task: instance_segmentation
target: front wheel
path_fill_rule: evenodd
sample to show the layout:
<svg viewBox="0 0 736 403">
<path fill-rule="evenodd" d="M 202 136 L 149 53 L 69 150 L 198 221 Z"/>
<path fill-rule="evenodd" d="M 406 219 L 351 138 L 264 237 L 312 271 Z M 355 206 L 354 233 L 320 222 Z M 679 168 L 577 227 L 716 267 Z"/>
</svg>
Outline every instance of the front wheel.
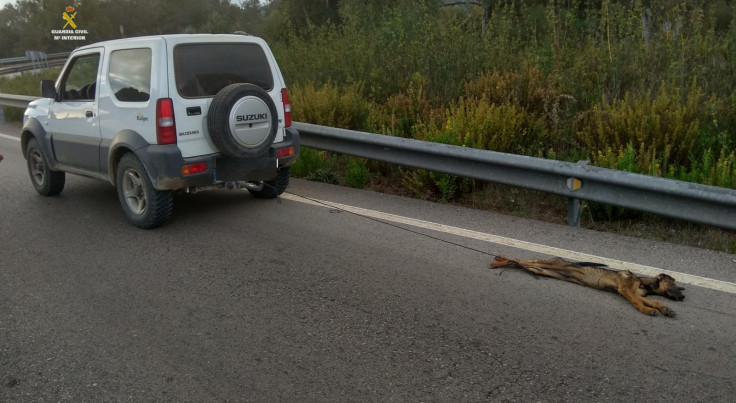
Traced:
<svg viewBox="0 0 736 403">
<path fill-rule="evenodd" d="M 28 170 L 32 184 L 39 193 L 45 196 L 54 196 L 60 194 L 65 185 L 65 173 L 61 171 L 52 171 L 49 167 L 49 165 L 44 153 L 36 139 L 30 139 L 26 148 L 26 157 Z"/>
<path fill-rule="evenodd" d="M 154 188 L 145 168 L 138 158 L 132 153 L 126 153 L 120 160 L 116 175 L 116 185 L 120 203 L 124 212 L 134 225 L 144 229 L 148 229 L 158 227 L 170 219 L 173 211 L 173 196 L 171 191 L 159 191 Z"/>
<path fill-rule="evenodd" d="M 249 190 L 254 197 L 264 199 L 271 199 L 280 196 L 286 189 L 288 187 L 290 175 L 290 167 L 284 167 L 279 170 L 276 178 L 268 181 L 264 181 L 263 186 L 260 190 Z"/>
</svg>

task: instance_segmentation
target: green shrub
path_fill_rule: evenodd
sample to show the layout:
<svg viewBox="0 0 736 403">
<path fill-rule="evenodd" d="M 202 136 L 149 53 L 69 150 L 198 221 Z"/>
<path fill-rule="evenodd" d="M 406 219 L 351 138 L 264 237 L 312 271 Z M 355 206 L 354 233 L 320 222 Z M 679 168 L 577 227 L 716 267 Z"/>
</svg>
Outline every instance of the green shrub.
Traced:
<svg viewBox="0 0 736 403">
<path fill-rule="evenodd" d="M 11 77 L 5 76 L 0 76 L 0 93 L 4 93 L 22 95 L 40 96 L 41 81 L 45 79 L 56 80 L 61 68 L 49 68 L 34 72 L 29 72 L 16 76 Z M 21 121 L 23 116 L 24 108 L 19 108 L 9 107 L 3 106 L 4 115 L 6 120 L 11 121 Z"/>
<path fill-rule="evenodd" d="M 687 95 L 683 95 L 680 90 L 669 84 L 663 84 L 654 98 L 649 94 L 641 96 L 633 96 L 627 93 L 623 100 L 615 100 L 611 103 L 604 101 L 594 106 L 583 120 L 576 134 L 582 146 L 595 153 L 601 150 L 616 149 L 628 144 L 642 145 L 639 148 L 640 155 L 651 155 L 663 158 L 662 163 L 666 165 L 688 165 L 688 158 L 697 143 L 700 130 L 700 111 L 703 95 L 694 80 Z"/>
<path fill-rule="evenodd" d="M 370 173 L 365 160 L 363 159 L 348 157 L 348 166 L 345 173 L 345 184 L 350 187 L 354 188 L 363 189 L 366 185 L 370 178 Z"/>
<path fill-rule="evenodd" d="M 384 103 L 375 105 L 371 111 L 366 129 L 367 130 L 395 136 L 409 138 L 413 136 L 416 125 L 430 118 L 434 109 L 425 92 L 425 88 L 428 80 L 419 73 L 414 73 L 408 89 L 397 94 L 389 96 Z"/>
<path fill-rule="evenodd" d="M 722 149 L 718 154 L 709 149 L 700 154 L 691 154 L 688 166 L 670 164 L 666 166 L 663 162 L 667 156 L 651 152 L 643 144 L 637 149 L 630 143 L 625 147 L 620 147 L 616 149 L 609 148 L 605 150 L 598 151 L 593 158 L 594 165 L 618 170 L 651 175 L 727 188 L 736 188 L 736 152 L 727 153 Z"/>
<path fill-rule="evenodd" d="M 469 98 L 460 98 L 441 113 L 435 113 L 428 123 L 416 125 L 415 138 L 423 140 L 474 148 L 531 155 L 536 155 L 542 150 L 547 149 L 550 143 L 550 136 L 551 132 L 543 120 L 508 102 L 501 104 L 492 104 L 487 101 Z"/>
<path fill-rule="evenodd" d="M 298 177 L 305 177 L 312 172 L 322 169 L 322 170 L 326 169 L 327 165 L 325 161 L 325 152 L 319 151 L 311 148 L 301 147 L 299 156 L 295 164 L 292 165 L 290 171 L 291 175 Z"/>
<path fill-rule="evenodd" d="M 321 125 L 351 129 L 363 129 L 365 125 L 371 109 L 370 103 L 362 98 L 362 89 L 360 84 L 354 84 L 341 88 L 333 83 L 329 82 L 318 88 L 312 83 L 293 85 L 290 89 L 290 99 L 292 106 L 294 120 Z"/>
</svg>

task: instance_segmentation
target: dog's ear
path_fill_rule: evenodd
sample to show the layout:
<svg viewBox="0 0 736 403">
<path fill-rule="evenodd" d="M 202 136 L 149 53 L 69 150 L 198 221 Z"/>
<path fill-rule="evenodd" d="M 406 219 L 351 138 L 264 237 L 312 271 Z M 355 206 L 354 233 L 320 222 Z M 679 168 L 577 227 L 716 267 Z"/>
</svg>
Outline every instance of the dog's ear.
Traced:
<svg viewBox="0 0 736 403">
<path fill-rule="evenodd" d="M 662 273 L 657 276 L 658 283 L 657 287 L 652 290 L 653 293 L 664 296 L 670 299 L 679 301 L 685 298 L 681 291 L 685 289 L 676 285 L 676 280 L 672 277 L 666 274 Z"/>
</svg>

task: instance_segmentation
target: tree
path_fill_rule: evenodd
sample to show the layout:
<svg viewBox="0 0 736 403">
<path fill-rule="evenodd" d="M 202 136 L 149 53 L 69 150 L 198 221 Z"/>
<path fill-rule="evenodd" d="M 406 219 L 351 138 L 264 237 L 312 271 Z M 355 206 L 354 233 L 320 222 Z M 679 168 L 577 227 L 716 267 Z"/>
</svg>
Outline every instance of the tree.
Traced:
<svg viewBox="0 0 736 403">
<path fill-rule="evenodd" d="M 336 0 L 274 0 L 271 4 L 271 10 L 267 22 L 267 29 L 270 34 L 276 37 L 293 32 L 298 34 L 307 32 L 309 27 L 318 27 L 330 23 L 339 25 L 340 21 L 339 5 L 340 1 Z"/>
</svg>

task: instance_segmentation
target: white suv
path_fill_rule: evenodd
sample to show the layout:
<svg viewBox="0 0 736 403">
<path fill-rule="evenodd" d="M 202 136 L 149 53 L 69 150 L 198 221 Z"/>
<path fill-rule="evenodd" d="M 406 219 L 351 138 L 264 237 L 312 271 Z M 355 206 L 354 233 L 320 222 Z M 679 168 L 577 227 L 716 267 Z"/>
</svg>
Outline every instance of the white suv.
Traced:
<svg viewBox="0 0 736 403">
<path fill-rule="evenodd" d="M 290 165 L 294 163 L 299 153 L 299 133 L 291 127 L 291 111 L 284 80 L 272 52 L 263 39 L 243 34 L 223 35 L 198 34 L 153 36 L 115 40 L 85 46 L 73 51 L 56 82 L 44 80 L 41 85 L 42 98 L 31 103 L 23 116 L 22 145 L 32 183 L 39 193 L 49 196 L 58 194 L 63 190 L 66 172 L 105 180 L 116 186 L 123 210 L 133 223 L 142 228 L 154 228 L 169 219 L 173 208 L 173 190 L 194 191 L 215 188 L 245 188 L 258 198 L 275 198 L 288 187 Z"/>
</svg>

